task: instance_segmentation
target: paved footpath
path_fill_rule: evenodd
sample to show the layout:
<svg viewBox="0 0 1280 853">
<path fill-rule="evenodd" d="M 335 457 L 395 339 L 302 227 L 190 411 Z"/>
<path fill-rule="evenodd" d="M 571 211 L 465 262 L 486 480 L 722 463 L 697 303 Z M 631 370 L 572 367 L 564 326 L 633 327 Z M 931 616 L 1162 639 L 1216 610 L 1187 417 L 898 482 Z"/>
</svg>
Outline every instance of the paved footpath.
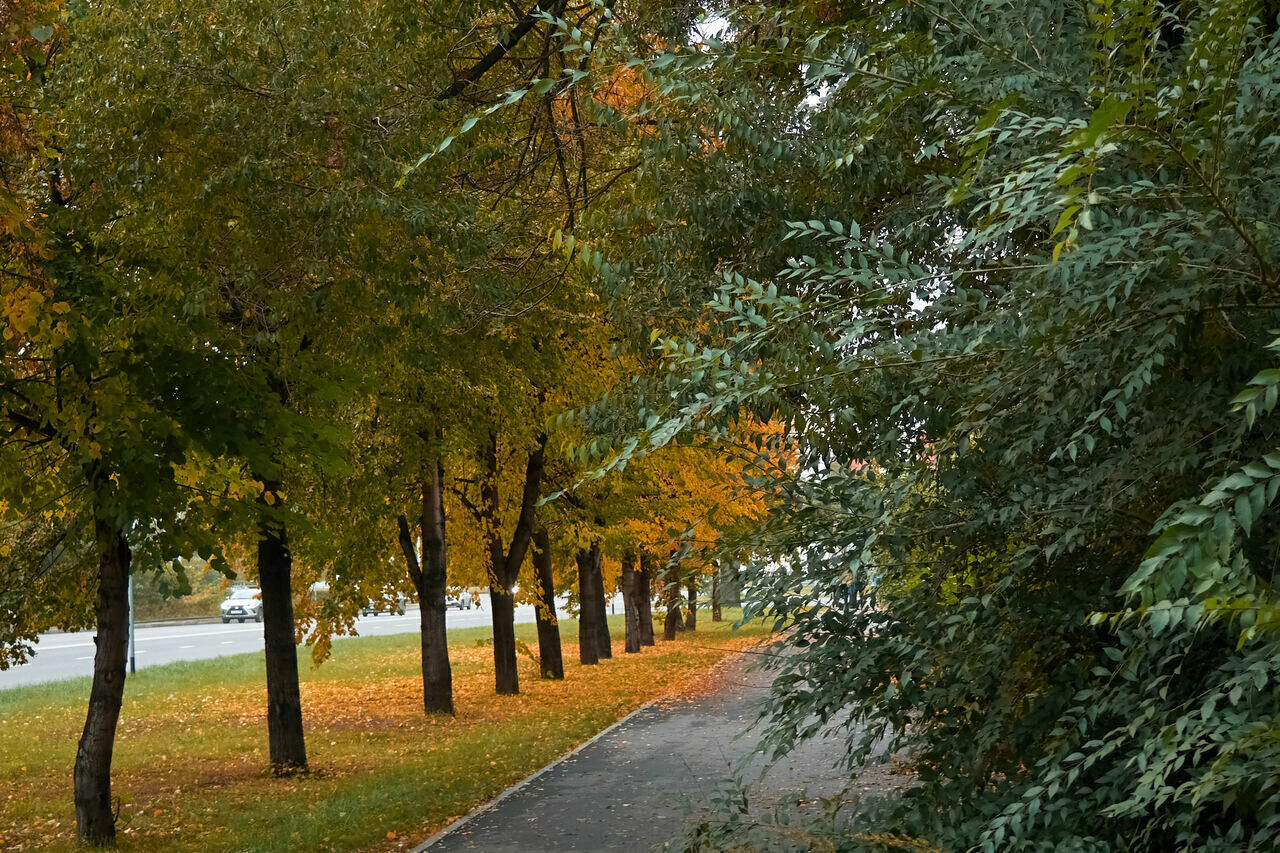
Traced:
<svg viewBox="0 0 1280 853">
<path fill-rule="evenodd" d="M 748 671 L 749 655 L 741 655 L 723 664 L 708 683 L 705 695 L 682 697 L 646 706 L 612 730 L 491 807 L 474 815 L 419 850 L 434 853 L 473 851 L 495 853 L 646 853 L 681 833 L 691 809 L 706 805 L 723 789 L 738 763 L 757 744 L 756 732 L 749 732 L 770 677 L 765 673 Z M 752 785 L 751 803 L 754 809 L 803 790 L 814 796 L 836 793 L 848 779 L 832 766 L 841 753 L 839 735 L 815 739 L 759 777 L 763 762 L 753 760 L 754 772 L 743 777 Z"/>
</svg>

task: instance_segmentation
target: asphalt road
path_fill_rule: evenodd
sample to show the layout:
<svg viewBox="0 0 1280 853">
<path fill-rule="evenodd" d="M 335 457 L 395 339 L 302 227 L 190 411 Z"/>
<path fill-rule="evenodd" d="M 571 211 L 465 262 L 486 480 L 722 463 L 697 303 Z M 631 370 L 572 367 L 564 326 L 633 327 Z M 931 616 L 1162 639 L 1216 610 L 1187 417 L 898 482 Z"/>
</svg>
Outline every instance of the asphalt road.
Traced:
<svg viewBox="0 0 1280 853">
<path fill-rule="evenodd" d="M 260 651 L 263 647 L 262 625 L 250 622 L 217 623 L 137 627 L 136 632 L 136 666 L 140 668 L 179 661 L 203 659 L 241 653 Z M 52 633 L 41 636 L 33 659 L 24 665 L 0 672 L 0 689 L 92 675 L 95 631 L 71 633 Z M 359 635 L 368 636 L 418 632 L 420 615 L 415 607 L 402 616 L 384 614 L 359 618 L 356 624 Z M 491 618 L 487 596 L 483 596 L 481 609 L 447 611 L 448 628 L 488 626 Z M 535 609 L 531 604 L 516 607 L 515 618 L 516 623 L 535 621 Z"/>
</svg>

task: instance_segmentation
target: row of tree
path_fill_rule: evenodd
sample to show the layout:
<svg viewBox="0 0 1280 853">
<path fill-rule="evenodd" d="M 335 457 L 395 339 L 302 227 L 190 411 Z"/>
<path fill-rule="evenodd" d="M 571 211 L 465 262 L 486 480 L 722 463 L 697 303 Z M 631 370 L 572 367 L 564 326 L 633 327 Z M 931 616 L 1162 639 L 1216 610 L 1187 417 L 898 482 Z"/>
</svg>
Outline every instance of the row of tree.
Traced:
<svg viewBox="0 0 1280 853">
<path fill-rule="evenodd" d="M 104 770 L 123 677 L 122 595 L 129 570 L 235 542 L 255 554 L 266 610 L 272 761 L 282 770 L 303 765 L 291 590 L 299 572 L 339 579 L 333 603 L 313 615 L 318 648 L 351 617 L 339 604 L 364 595 L 398 550 L 430 606 L 454 570 L 474 564 L 494 596 L 496 684 L 516 690 L 510 590 L 530 550 L 593 590 L 610 554 L 633 591 L 647 554 L 750 555 L 747 604 L 788 629 L 768 745 L 781 752 L 846 711 L 868 724 L 846 728 L 851 766 L 893 749 L 914 759 L 921 781 L 888 806 L 890 824 L 952 850 L 1271 850 L 1280 834 L 1275 763 L 1280 704 L 1277 388 L 1280 30 L 1274 0 L 983 0 L 898 0 L 642 6 L 611 2 L 540 2 L 514 19 L 498 4 L 210 2 L 195 16 L 183 3 L 128 0 L 104 9 L 67 1 L 3 6 L 5 76 L 0 485 L 4 653 L 98 601 L 99 661 L 77 771 L 78 815 L 87 838 L 110 837 Z M 723 516 L 685 478 L 721 483 L 731 475 L 746 488 Z"/>
<path fill-rule="evenodd" d="M 576 242 L 574 231 L 637 166 L 631 128 L 605 119 L 634 96 L 622 74 L 607 95 L 571 85 L 592 67 L 580 40 L 616 20 L 609 4 L 542 3 L 513 21 L 503 4 L 378 1 L 350 6 L 211 1 L 194 14 L 184 3 L 141 0 L 101 6 L 74 2 L 0 6 L 4 34 L 2 322 L 0 430 L 0 665 L 25 660 L 39 631 L 83 624 L 91 612 L 98 633 L 92 688 L 74 771 L 78 833 L 97 845 L 114 839 L 109 767 L 124 688 L 128 576 L 139 571 L 169 572 L 194 553 L 229 572 L 228 556 L 248 565 L 262 592 L 270 763 L 282 775 L 308 767 L 295 645 L 303 631 L 321 659 L 367 598 L 410 585 L 420 603 L 425 710 L 454 710 L 443 611 L 449 585 L 487 584 L 492 611 L 496 691 L 519 692 L 513 617 L 518 585 L 538 601 L 543 675 L 561 675 L 553 597 L 575 565 L 584 629 L 583 662 L 610 655 L 603 600 L 606 554 L 615 554 L 628 607 L 627 650 L 652 640 L 651 589 L 678 590 L 718 553 L 721 534 L 761 514 L 763 494 L 734 487 L 747 462 L 699 440 L 598 478 L 595 464 L 612 451 L 554 416 L 611 392 L 628 394 L 625 379 L 653 358 L 645 313 L 603 295 L 592 282 L 602 260 Z M 323 577 L 331 594 L 319 604 L 295 594 Z M 517 584 L 529 564 L 534 583 Z"/>
</svg>

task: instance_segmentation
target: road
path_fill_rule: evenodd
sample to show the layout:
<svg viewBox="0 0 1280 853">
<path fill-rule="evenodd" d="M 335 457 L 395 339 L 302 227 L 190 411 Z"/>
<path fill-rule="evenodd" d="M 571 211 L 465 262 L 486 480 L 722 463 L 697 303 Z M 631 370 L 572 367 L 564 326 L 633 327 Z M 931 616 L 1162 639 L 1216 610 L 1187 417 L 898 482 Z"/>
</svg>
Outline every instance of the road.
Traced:
<svg viewBox="0 0 1280 853">
<path fill-rule="evenodd" d="M 203 659 L 263 650 L 262 624 L 233 622 L 229 624 L 209 623 L 191 625 L 143 626 L 136 629 L 136 666 L 140 668 L 179 661 Z M 0 689 L 92 675 L 95 631 L 41 635 L 34 658 L 24 665 L 0 672 Z M 360 636 L 368 636 L 418 632 L 419 612 L 412 607 L 404 616 L 386 615 L 359 617 L 355 626 Z M 486 594 L 480 609 L 447 611 L 447 624 L 450 629 L 490 625 L 491 616 Z M 535 609 L 531 604 L 516 607 L 515 618 L 516 623 L 535 621 Z M 557 611 L 563 613 L 563 601 L 557 601 Z"/>
</svg>

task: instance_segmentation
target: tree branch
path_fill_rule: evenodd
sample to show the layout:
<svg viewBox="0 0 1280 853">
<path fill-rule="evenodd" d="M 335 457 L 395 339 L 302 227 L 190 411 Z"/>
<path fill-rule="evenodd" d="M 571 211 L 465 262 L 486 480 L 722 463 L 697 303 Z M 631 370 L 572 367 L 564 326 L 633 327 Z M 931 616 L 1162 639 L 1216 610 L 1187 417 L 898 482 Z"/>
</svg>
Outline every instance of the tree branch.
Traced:
<svg viewBox="0 0 1280 853">
<path fill-rule="evenodd" d="M 405 515 L 401 514 L 397 516 L 399 534 L 399 542 L 407 562 L 409 574 L 416 588 L 420 589 L 422 585 L 422 573 L 418 561 L 416 551 L 409 526 Z"/>
<path fill-rule="evenodd" d="M 505 56 L 538 22 L 540 13 L 549 12 L 556 6 L 558 0 L 539 0 L 538 4 L 521 18 L 513 29 L 499 40 L 497 44 L 476 63 L 457 76 L 452 84 L 435 97 L 435 101 L 448 101 L 463 93 L 467 88 L 476 82 Z"/>
</svg>

